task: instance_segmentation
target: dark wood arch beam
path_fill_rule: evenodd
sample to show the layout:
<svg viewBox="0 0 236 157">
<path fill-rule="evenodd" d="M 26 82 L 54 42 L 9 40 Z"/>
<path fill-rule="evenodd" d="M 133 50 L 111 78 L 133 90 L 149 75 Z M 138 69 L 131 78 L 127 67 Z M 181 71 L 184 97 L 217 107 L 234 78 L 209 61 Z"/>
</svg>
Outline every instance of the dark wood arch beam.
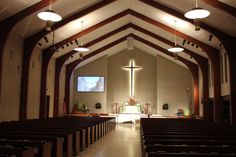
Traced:
<svg viewBox="0 0 236 157">
<path fill-rule="evenodd" d="M 192 42 L 196 44 L 204 50 L 208 56 L 210 60 L 213 64 L 212 64 L 213 69 L 214 87 L 214 92 L 215 114 L 214 121 L 217 123 L 222 123 L 223 121 L 223 112 L 222 114 L 223 107 L 221 97 L 221 90 L 220 71 L 220 55 L 219 50 L 215 49 L 215 48 L 204 43 L 203 42 L 193 38 L 179 31 L 176 31 L 176 35 L 182 38 Z M 141 19 L 151 24 L 161 28 L 171 33 L 174 33 L 175 31 L 174 29 L 167 26 L 161 23 L 143 15 L 134 11 L 132 11 L 131 14 L 132 15 Z"/>
<path fill-rule="evenodd" d="M 59 108 L 59 99 L 58 101 L 59 95 L 59 85 L 60 87 L 59 81 L 60 77 L 61 69 L 67 59 L 74 54 L 79 52 L 73 50 L 56 59 L 55 72 L 55 76 L 54 93 L 54 108 L 53 112 L 54 117 L 56 117 L 58 116 Z M 84 45 L 85 47 L 89 47 L 96 44 L 97 43 L 110 37 L 113 35 L 125 30 L 129 28 L 131 24 L 126 24 L 128 25 L 125 25 L 104 35 Z"/>
<path fill-rule="evenodd" d="M 28 87 L 29 71 L 30 59 L 33 52 L 33 50 L 38 41 L 44 36 L 49 33 L 45 30 L 41 30 L 41 31 L 29 37 L 24 40 L 23 57 L 24 59 L 22 65 L 22 72 L 21 87 L 20 108 L 19 119 L 22 120 L 27 119 L 27 101 Z M 56 30 L 57 29 L 74 20 L 84 16 L 92 12 L 109 4 L 115 1 L 116 0 L 104 0 L 90 7 L 79 12 L 68 17 L 57 23 L 52 26 L 52 31 Z"/>
<path fill-rule="evenodd" d="M 200 113 L 195 113 L 195 111 L 199 112 L 199 84 L 198 69 L 198 65 L 187 60 L 181 57 L 178 57 L 178 60 L 185 64 L 189 69 L 191 71 L 194 82 L 194 115 L 198 115 Z M 138 41 L 147 45 L 165 54 L 174 58 L 175 56 L 174 54 L 163 48 L 155 44 L 140 37 L 135 35 L 133 35 L 133 38 Z"/>
<path fill-rule="evenodd" d="M 201 23 L 201 27 L 210 32 L 214 34 L 222 43 L 227 52 L 229 61 L 229 65 L 230 69 L 229 68 L 230 78 L 230 89 L 231 109 L 231 124 L 235 126 L 236 124 L 236 105 L 233 104 L 236 104 L 236 82 L 233 80 L 236 80 L 236 69 L 234 65 L 235 61 L 234 60 L 236 57 L 236 38 L 217 29 L 208 25 L 205 23 Z M 194 23 L 193 20 L 190 20 L 184 17 L 183 13 L 181 13 L 177 11 L 167 7 L 153 0 L 139 0 L 151 6 L 161 10 L 168 13 L 181 19 L 189 22 L 193 24 Z M 219 91 L 222 90 L 218 88 L 213 90 L 218 90 L 217 94 L 218 98 L 220 94 L 221 95 Z M 216 78 L 218 79 L 215 81 L 213 82 L 219 82 L 220 85 L 220 78 Z M 218 72 L 216 73 L 220 73 L 220 68 L 218 68 Z M 221 64 L 217 63 L 214 64 L 220 65 Z M 222 118 L 222 113 L 220 113 L 220 114 Z M 221 112 L 220 109 L 217 111 Z M 215 72 L 214 74 L 214 78 L 215 78 Z M 221 101 L 219 98 L 218 101 Z M 221 106 L 221 110 L 223 110 L 222 108 Z M 215 83 L 214 84 L 215 87 Z"/>
<path fill-rule="evenodd" d="M 124 11 L 100 23 L 96 25 L 91 27 L 91 28 L 95 28 L 109 23 L 112 21 L 127 15 L 128 14 L 130 14 L 138 18 L 140 18 L 145 21 L 155 25 L 156 26 L 162 28 L 167 28 L 168 31 L 174 31 L 173 29 L 164 25 L 163 24 L 159 25 L 160 23 L 154 20 L 142 15 L 132 10 L 128 9 Z M 48 64 L 49 61 L 52 55 L 55 51 L 51 51 L 51 53 L 48 48 L 46 51 L 45 49 L 45 53 L 47 57 L 46 60 L 48 61 L 42 65 L 46 66 L 46 67 L 42 69 L 44 70 L 44 74 L 41 75 L 44 77 L 45 77 L 46 73 L 45 69 L 47 68 Z M 63 45 L 79 37 L 80 36 L 80 32 L 79 34 L 75 34 L 75 35 L 57 44 L 56 43 L 56 48 L 58 48 Z M 40 81 L 43 83 L 41 87 L 41 89 L 45 89 L 40 91 L 43 93 L 45 93 L 46 87 L 45 88 L 46 82 L 44 81 Z M 199 46 L 205 46 L 207 49 L 209 46 L 199 41 L 200 42 Z M 87 30 L 82 33 L 83 35 L 85 34 L 90 32 L 89 29 L 87 32 Z M 44 96 L 43 97 L 41 93 L 42 98 L 40 99 L 43 101 L 45 101 Z M 46 80 L 46 78 L 42 79 L 42 80 Z M 43 105 L 42 101 L 40 104 Z M 203 82 L 207 82 L 209 81 L 205 81 Z M 211 48 L 210 46 L 209 50 Z M 186 34 L 185 36 L 187 36 Z"/>
<path fill-rule="evenodd" d="M 66 70 L 65 87 L 65 95 L 66 109 L 66 113 L 70 113 L 69 112 L 70 107 L 69 109 L 70 97 L 70 81 L 72 73 L 78 64 L 83 61 L 96 55 L 116 45 L 128 39 L 126 38 L 131 35 L 127 35 L 107 45 L 92 52 L 87 55 L 84 56 L 82 60 L 79 59 L 73 62 L 68 64 L 67 66 L 66 64 Z"/>
<path fill-rule="evenodd" d="M 200 67 L 202 73 L 203 79 L 203 100 L 206 100 L 203 102 L 205 102 L 203 106 L 206 107 L 207 107 L 206 101 L 209 97 L 208 79 L 208 60 L 205 58 L 193 52 L 192 51 L 185 48 L 184 53 L 186 53 L 193 57 L 196 61 Z M 144 29 L 136 25 L 132 24 L 131 27 L 135 29 L 156 39 L 160 41 L 169 45 L 174 45 L 174 43 L 162 37 L 155 34 L 154 33 Z M 203 110 L 203 112 L 204 118 L 208 119 L 209 117 L 208 115 L 209 113 L 205 111 L 209 111 L 208 110 L 207 108 Z M 199 109 L 195 108 L 195 114 L 198 115 L 199 115 Z M 179 46 L 181 46 L 180 44 Z"/>
<path fill-rule="evenodd" d="M 208 73 L 204 71 L 208 70 L 208 60 L 203 57 L 187 49 L 185 49 L 186 53 L 192 56 L 193 56 L 193 58 L 197 60 L 197 61 L 200 66 L 202 72 L 203 78 L 203 100 L 208 99 L 208 95 L 209 89 L 205 87 L 208 87 Z M 57 98 L 55 99 L 54 100 L 54 108 L 56 113 L 53 115 L 57 116 L 58 114 L 58 105 L 59 87 L 59 75 L 62 67 L 64 63 L 69 57 L 75 53 L 77 53 L 74 51 L 70 51 L 70 52 L 60 57 L 56 60 L 56 65 L 55 70 L 56 68 L 55 79 L 55 93 L 54 98 Z M 150 36 L 167 44 L 171 45 L 175 44 L 174 43 L 157 35 L 142 28 L 138 26 L 131 23 L 122 27 L 126 27 L 124 28 L 130 27 L 139 31 Z M 208 114 L 207 110 L 204 110 L 203 114 L 205 119 L 209 118 Z M 199 108 L 197 107 L 196 106 L 194 110 L 196 115 L 199 115 Z M 86 47 L 92 46 L 86 44 Z M 96 41 L 100 41 L 102 40 L 98 40 Z M 112 33 L 107 33 L 110 34 Z M 105 36 L 107 36 L 106 34 Z M 206 107 L 205 105 L 204 107 Z M 204 81 L 205 80 L 207 81 Z"/>
<path fill-rule="evenodd" d="M 87 55 L 82 59 L 84 60 L 79 60 L 79 59 L 71 63 L 66 66 L 66 71 L 65 88 L 65 99 L 67 107 L 67 113 L 69 113 L 70 95 L 70 81 L 72 73 L 78 64 L 83 61 L 95 55 L 104 51 L 109 48 L 116 45 L 125 40 L 129 36 L 133 36 L 136 40 L 138 36 L 131 34 L 115 41 L 110 44 L 107 45 L 102 48 L 95 51 Z M 195 64 L 188 61 L 187 60 L 180 57 L 183 62 L 185 62 L 186 66 L 192 65 L 188 68 L 192 71 L 191 72 L 197 72 L 197 74 L 195 73 L 194 77 L 196 75 L 198 80 L 198 65 Z M 162 49 L 166 51 L 163 53 L 167 52 L 167 54 L 173 57 L 174 57 L 174 55 L 166 50 L 164 49 Z M 196 68 L 195 69 L 194 71 L 192 67 Z M 152 47 L 154 45 L 148 45 Z M 198 89 L 198 85 L 195 87 L 197 87 L 196 89 Z M 148 41 L 145 43 L 144 44 L 148 43 Z M 156 46 L 158 45 L 153 44 Z M 140 39 L 142 39 L 141 37 Z M 198 90 L 194 90 L 196 91 Z M 196 96 L 198 96 L 197 94 Z M 88 56 L 89 55 L 91 56 Z"/>
<path fill-rule="evenodd" d="M 103 26 L 123 17 L 129 14 L 129 10 L 126 10 L 109 18 L 103 21 L 88 28 L 60 42 L 54 45 L 55 49 L 53 49 L 50 47 L 44 50 L 43 51 L 43 61 L 41 72 L 41 81 L 40 100 L 40 118 L 44 118 L 45 116 L 45 112 L 44 114 L 45 108 L 45 104 L 46 104 L 45 100 L 46 94 L 46 89 L 47 71 L 49 62 L 52 56 L 58 48 L 74 40 L 100 28 Z"/>
<path fill-rule="evenodd" d="M 232 15 L 232 16 L 236 17 L 236 10 L 235 8 L 231 6 L 226 4 L 226 3 L 221 2 L 217 0 L 202 0 L 203 2 L 214 7 L 219 9 L 225 12 L 227 12 L 227 13 Z"/>
<path fill-rule="evenodd" d="M 108 19 L 108 20 L 101 25 L 109 23 L 109 19 L 110 19 L 110 20 L 115 18 L 117 19 L 122 17 L 128 14 L 132 15 L 138 18 L 140 18 L 145 21 L 155 25 L 156 26 L 163 28 L 167 28 L 167 30 L 175 32 L 174 31 L 173 29 L 162 24 L 163 25 L 159 25 L 160 23 L 154 20 L 142 15 L 132 10 L 128 9 L 116 15 L 111 18 Z M 57 44 L 56 45 L 57 48 L 62 45 L 67 43 L 75 39 L 80 35 L 78 34 L 77 34 L 73 36 L 68 38 L 61 42 Z M 47 62 L 42 62 L 44 63 L 43 65 L 47 67 L 48 65 L 47 63 L 52 55 L 54 51 L 50 52 L 44 54 L 46 54 L 45 58 L 48 57 L 48 59 L 45 59 L 45 61 L 48 60 Z M 46 90 L 46 83 L 42 81 L 41 82 L 45 84 L 43 87 L 42 85 L 42 91 L 44 94 Z M 43 111 L 44 109 L 42 106 L 40 112 L 40 117 L 44 117 Z M 208 48 L 209 46 L 203 43 L 200 45 L 199 43 L 199 46 L 204 46 Z M 46 97 L 42 97 L 41 100 L 44 101 L 45 101 L 44 98 Z M 189 37 L 190 36 L 184 35 L 192 39 L 194 38 Z M 46 75 L 46 70 L 45 73 L 45 74 L 41 75 L 44 76 Z M 201 43 L 200 40 L 199 42 Z M 197 39 L 196 41 L 198 41 Z M 44 67 L 43 69 L 45 69 Z"/>
<path fill-rule="evenodd" d="M 8 18 L 1 21 L 0 22 L 0 57 L 0 88 L 1 90 L 2 70 L 2 64 L 3 54 L 6 42 L 9 34 L 15 25 L 20 21 L 29 15 L 49 5 L 50 4 L 50 0 L 41 0 L 41 1 L 19 12 L 15 14 Z M 55 0 L 53 0 L 54 3 Z"/>
</svg>

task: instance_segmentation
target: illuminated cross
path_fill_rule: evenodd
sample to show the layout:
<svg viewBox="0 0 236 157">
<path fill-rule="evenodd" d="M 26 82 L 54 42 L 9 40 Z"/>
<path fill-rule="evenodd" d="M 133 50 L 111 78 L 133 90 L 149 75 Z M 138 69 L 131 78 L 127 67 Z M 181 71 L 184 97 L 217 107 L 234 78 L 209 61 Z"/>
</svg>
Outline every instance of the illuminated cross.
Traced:
<svg viewBox="0 0 236 157">
<path fill-rule="evenodd" d="M 130 70 L 130 97 L 133 97 L 134 95 L 134 74 L 135 70 L 139 70 L 143 67 L 137 66 L 135 66 L 134 61 L 134 59 L 131 59 L 130 61 L 130 65 L 129 66 L 125 66 L 122 68 Z"/>
</svg>

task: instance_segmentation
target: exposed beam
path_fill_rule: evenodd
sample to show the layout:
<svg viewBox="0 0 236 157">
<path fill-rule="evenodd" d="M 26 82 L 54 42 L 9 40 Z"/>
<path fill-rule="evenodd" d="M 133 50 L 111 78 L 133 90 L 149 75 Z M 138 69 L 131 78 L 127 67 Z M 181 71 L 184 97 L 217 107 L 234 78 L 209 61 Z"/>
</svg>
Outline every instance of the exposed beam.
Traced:
<svg viewBox="0 0 236 157">
<path fill-rule="evenodd" d="M 126 10 L 122 12 L 117 14 L 90 27 L 84 30 L 83 31 L 73 35 L 70 37 L 54 45 L 55 49 L 53 49 L 50 47 L 44 50 L 43 51 L 43 65 L 41 71 L 41 78 L 40 103 L 40 117 L 43 118 L 45 114 L 44 113 L 45 107 L 46 85 L 46 78 L 48 65 L 51 58 L 57 49 L 66 44 L 74 40 L 98 29 L 116 20 L 129 14 L 129 10 Z"/>
<path fill-rule="evenodd" d="M 208 79 L 208 60 L 205 58 L 197 54 L 186 48 L 184 49 L 184 53 L 185 53 L 193 57 L 196 61 L 200 67 L 202 73 L 203 79 L 203 101 L 204 99 L 203 107 L 204 105 L 203 114 L 205 119 L 209 119 L 210 118 L 209 115 L 209 109 L 207 107 L 210 105 L 207 105 L 207 101 L 209 97 Z M 160 41 L 169 45 L 174 45 L 174 43 L 162 37 L 155 34 L 154 33 L 144 29 L 136 25 L 132 24 L 131 27 L 136 30 L 152 37 Z M 199 115 L 199 108 L 195 108 L 195 114 Z"/>
<path fill-rule="evenodd" d="M 80 38 L 82 33 L 84 35 L 98 28 L 115 20 L 127 15 L 128 14 L 130 14 L 147 22 L 163 29 L 172 33 L 175 31 L 175 30 L 163 24 L 145 16 L 138 13 L 132 10 L 128 9 L 116 15 L 93 26 L 81 33 L 76 34 L 56 44 L 55 47 L 58 48 L 63 45 L 78 38 L 79 36 Z M 180 32 L 178 34 L 185 39 L 193 42 L 197 42 L 198 45 L 202 48 L 206 50 L 208 50 L 210 55 L 215 56 L 214 53 L 216 51 L 217 51 L 216 49 L 200 41 L 186 35 Z M 44 53 L 47 54 L 44 56 L 49 56 L 46 58 L 47 62 L 48 62 L 55 51 L 48 51 L 51 49 L 47 48 Z M 44 101 L 45 101 L 44 96 L 42 96 L 41 100 Z M 44 63 L 44 66 L 47 66 L 48 64 L 49 63 Z M 41 90 L 41 92 L 45 93 L 45 90 Z M 45 69 L 46 67 L 42 69 L 44 69 L 44 73 L 46 74 Z M 209 98 L 204 97 L 204 100 L 206 100 Z M 42 89 L 44 88 L 44 85 L 41 85 Z M 42 105 L 45 104 L 41 102 L 40 104 Z M 41 80 L 46 80 L 45 78 Z M 205 83 L 209 81 L 204 81 Z M 45 82 L 41 82 L 44 83 L 45 85 Z M 214 52 L 210 52 L 213 51 L 215 51 Z M 208 85 L 208 84 L 209 83 L 205 84 Z M 205 76 L 204 78 L 206 79 Z M 205 85 L 204 87 L 206 88 Z M 207 93 L 206 96 L 208 95 Z M 42 76 L 44 76 L 43 74 Z M 207 89 L 206 91 L 208 91 Z M 212 51 L 209 51 L 210 50 Z M 204 67 L 205 69 L 205 66 Z"/>
<path fill-rule="evenodd" d="M 33 13 L 45 7 L 50 4 L 50 0 L 41 0 L 41 1 L 19 12 L 1 21 L 0 22 L 0 57 L 0 88 L 1 90 L 2 79 L 2 63 L 4 50 L 8 36 L 11 31 L 16 24 L 24 18 Z M 54 3 L 55 0 L 53 0 Z M 1 91 L 0 92 L 1 94 Z"/>
<path fill-rule="evenodd" d="M 208 60 L 203 57 L 187 49 L 185 49 L 185 52 L 190 55 L 197 61 L 200 66 L 202 72 L 203 80 L 203 100 L 205 100 L 205 103 L 208 98 L 209 89 L 208 86 L 208 74 L 207 69 L 208 71 Z M 55 70 L 56 68 L 55 77 L 55 88 L 54 99 L 55 97 L 54 104 L 54 109 L 55 114 L 53 115 L 57 116 L 58 114 L 58 106 L 59 86 L 59 77 L 61 70 L 62 67 L 67 59 L 76 52 L 74 51 L 70 51 L 70 52 L 58 58 L 57 57 L 56 64 Z M 175 44 L 174 43 L 166 39 L 155 34 L 140 27 L 131 23 L 129 24 L 124 26 L 122 26 L 126 28 L 128 26 L 143 33 L 152 37 L 167 44 L 171 45 Z M 209 115 L 208 117 L 209 112 L 205 112 L 209 110 L 206 109 L 207 105 L 207 104 L 204 103 L 204 107 L 203 114 L 205 119 L 209 119 Z M 197 108 L 195 104 L 195 113 L 197 115 L 199 115 L 199 108 L 198 106 Z M 89 44 L 85 44 L 86 47 L 92 46 L 92 45 L 88 43 Z M 98 38 L 100 40 L 95 40 L 96 42 L 92 42 L 94 43 L 98 43 L 97 42 L 98 41 L 102 41 Z M 112 33 L 107 33 L 109 34 L 102 36 L 104 37 Z"/>
<path fill-rule="evenodd" d="M 234 65 L 234 58 L 236 58 L 236 53 L 235 55 L 236 49 L 236 38 L 217 29 L 208 25 L 205 23 L 201 23 L 201 27 L 210 32 L 214 34 L 223 44 L 227 52 L 229 61 L 229 65 L 230 69 L 229 68 L 230 78 L 230 89 L 231 109 L 231 124 L 235 126 L 236 126 L 236 105 L 232 105 L 236 103 L 236 84 L 234 81 L 236 78 L 236 69 Z M 151 6 L 161 10 L 168 13 L 181 19 L 189 22 L 193 24 L 193 20 L 186 19 L 183 14 L 177 11 L 167 7 L 153 0 L 139 0 Z M 217 92 L 218 101 L 221 102 L 220 97 L 219 99 L 221 89 L 217 87 L 218 88 L 213 90 Z M 217 81 L 219 85 L 220 83 L 220 78 L 217 77 L 214 81 L 214 87 Z M 220 114 L 221 118 L 222 116 L 222 106 L 217 109 Z M 219 67 L 212 68 L 214 69 L 218 69 L 216 73 L 214 72 L 214 79 L 217 72 L 218 74 L 220 70 L 220 68 Z M 215 64 L 220 65 L 218 61 L 218 63 L 211 62 L 215 65 Z M 218 102 L 216 106 L 219 106 Z"/>
<path fill-rule="evenodd" d="M 58 116 L 59 108 L 59 88 L 60 84 L 59 82 L 59 78 L 61 71 L 61 69 L 67 59 L 74 54 L 79 52 L 73 50 L 56 59 L 55 71 L 55 75 L 54 92 L 54 109 L 53 113 L 54 117 L 56 117 Z M 116 34 L 129 28 L 130 28 L 130 24 L 126 24 L 128 25 L 125 25 L 104 35 L 88 43 L 84 44 L 85 47 L 89 47 L 98 43 Z"/>
<path fill-rule="evenodd" d="M 147 22 L 163 29 L 172 33 L 175 31 L 175 30 L 156 21 L 152 19 L 138 13 L 132 10 L 128 9 L 112 17 L 107 20 L 105 20 L 106 22 L 102 21 L 105 22 L 101 25 L 104 25 L 110 23 L 112 20 L 120 18 L 127 15 L 128 14 L 132 15 L 143 20 Z M 210 46 L 203 43 L 202 42 L 195 39 L 180 32 L 177 32 L 177 35 L 179 35 L 187 40 L 194 42 L 197 42 L 199 46 L 203 48 L 203 49 L 212 50 L 212 51 L 215 50 L 214 48 Z M 78 34 L 76 34 L 56 44 L 56 46 L 57 48 L 62 45 L 67 43 L 75 39 L 80 35 Z M 54 51 L 53 51 L 49 53 L 45 53 L 47 54 L 42 56 L 47 56 L 49 57 L 45 59 L 49 61 Z M 42 118 L 44 116 L 43 112 L 44 108 L 43 105 L 41 110 L 40 108 L 40 114 Z M 42 85 L 42 89 L 44 88 L 44 90 L 41 90 L 44 94 L 46 89 L 45 88 L 47 87 L 43 86 Z M 47 67 L 49 65 L 45 63 L 42 65 Z M 22 79 L 22 82 L 25 82 L 26 80 L 27 79 Z M 26 94 L 24 98 L 26 99 L 25 102 L 26 100 L 27 94 Z M 42 96 L 41 99 L 42 100 L 44 101 L 44 99 Z M 26 77 L 26 75 L 23 75 L 23 77 Z M 25 71 L 27 70 L 29 68 L 26 68 Z M 44 70 L 47 68 L 43 68 Z M 25 85 L 26 86 L 27 86 L 26 82 Z M 45 76 L 45 73 L 44 75 L 41 76 Z M 97 25 L 96 28 L 98 27 Z M 44 81 L 43 83 L 45 83 Z"/>
<path fill-rule="evenodd" d="M 67 110 L 66 111 L 68 115 L 69 111 L 68 113 L 69 109 L 69 107 L 70 99 L 69 101 L 70 95 L 70 81 L 72 73 L 76 66 L 81 62 L 98 54 L 118 44 L 126 40 L 129 35 L 128 35 L 126 36 L 125 36 L 105 46 L 96 50 L 91 53 L 88 53 L 90 54 L 84 56 L 82 60 L 79 60 L 79 59 L 71 63 L 66 66 L 66 70 L 65 87 L 65 96 L 66 108 Z"/>
<path fill-rule="evenodd" d="M 235 17 L 236 17 L 236 8 L 229 5 L 225 3 L 221 2 L 217 0 L 201 0 L 204 2 L 209 5 L 211 5 L 211 6 L 219 9 L 225 12 L 226 12 L 231 15 Z"/>
<path fill-rule="evenodd" d="M 194 82 L 194 115 L 199 115 L 199 88 L 198 65 L 183 58 L 178 56 L 178 60 L 185 64 L 189 69 L 191 71 Z M 174 58 L 175 57 L 174 53 L 172 53 L 165 49 L 155 44 L 140 37 L 135 35 L 133 35 L 133 38 L 138 41 L 147 45 L 165 54 Z"/>
<path fill-rule="evenodd" d="M 84 57 L 82 60 L 79 60 L 79 59 L 73 62 L 66 65 L 66 71 L 65 88 L 65 97 L 67 108 L 67 114 L 69 110 L 70 99 L 69 101 L 70 93 L 70 81 L 72 73 L 78 64 L 85 60 L 98 54 L 116 45 L 125 40 L 129 36 L 133 36 L 137 41 L 137 39 L 139 40 L 141 39 L 144 44 L 148 44 L 148 46 L 150 46 L 154 48 L 158 48 L 158 50 L 163 50 L 162 52 L 172 57 L 174 57 L 174 55 L 166 50 L 162 48 L 135 35 L 131 34 L 132 35 L 128 35 L 109 44 L 108 45 L 101 48 L 85 56 Z M 192 73 L 194 72 L 193 78 L 195 76 L 197 76 L 197 80 L 198 78 L 198 70 L 197 65 L 181 57 L 179 57 L 182 62 L 188 67 Z M 199 92 L 198 91 L 198 86 L 195 87 L 197 87 L 195 91 Z M 195 70 L 192 69 L 195 68 Z M 196 70 L 197 72 L 197 74 L 196 74 Z M 197 94 L 196 97 L 198 96 Z M 195 103 L 197 103 L 196 101 Z M 149 44 L 150 43 L 152 44 Z"/>
<path fill-rule="evenodd" d="M 27 119 L 27 99 L 28 89 L 29 71 L 30 59 L 33 52 L 33 50 L 38 41 L 44 36 L 49 33 L 45 30 L 43 30 L 25 39 L 24 42 L 23 57 L 24 59 L 22 65 L 22 71 L 21 88 L 20 107 L 20 120 Z M 82 17 L 92 12 L 109 4 L 115 1 L 116 0 L 104 0 L 88 8 L 81 11 L 66 18 L 52 26 L 52 31 L 54 31 L 59 28 L 72 21 Z"/>
</svg>

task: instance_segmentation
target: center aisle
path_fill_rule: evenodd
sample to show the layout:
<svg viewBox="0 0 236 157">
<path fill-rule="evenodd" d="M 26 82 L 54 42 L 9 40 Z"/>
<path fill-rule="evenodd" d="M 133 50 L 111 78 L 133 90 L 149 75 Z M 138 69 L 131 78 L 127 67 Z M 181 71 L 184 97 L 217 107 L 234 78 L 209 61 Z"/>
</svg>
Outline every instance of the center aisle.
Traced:
<svg viewBox="0 0 236 157">
<path fill-rule="evenodd" d="M 80 152 L 79 157 L 141 157 L 141 152 L 140 131 L 140 127 L 139 125 L 129 124 L 117 124 L 115 129 L 104 136 L 96 142 L 84 150 L 84 151 Z"/>
</svg>

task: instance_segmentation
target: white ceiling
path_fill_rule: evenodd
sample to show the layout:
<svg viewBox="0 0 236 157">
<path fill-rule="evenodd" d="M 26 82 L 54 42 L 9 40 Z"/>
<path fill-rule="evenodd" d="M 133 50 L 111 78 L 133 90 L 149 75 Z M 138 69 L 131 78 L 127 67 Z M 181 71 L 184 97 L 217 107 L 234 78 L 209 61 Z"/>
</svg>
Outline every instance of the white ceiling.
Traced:
<svg viewBox="0 0 236 157">
<path fill-rule="evenodd" d="M 144 3 L 138 0 L 116 0 L 116 1 L 69 23 L 60 28 L 55 31 L 55 43 L 62 41 L 71 36 L 80 32 L 81 32 L 81 21 L 84 21 L 84 30 L 93 26 L 127 9 L 131 9 L 139 13 L 157 21 L 174 29 L 174 20 L 177 20 L 177 30 L 193 38 L 203 42 L 220 50 L 220 42 L 214 35 L 212 41 L 209 41 L 209 37 L 211 33 L 203 29 L 199 31 L 194 31 L 194 25 L 180 19 Z M 84 45 L 85 44 L 109 32 L 127 24 L 132 23 L 166 39 L 170 41 L 174 41 L 174 35 L 160 28 L 131 15 L 127 15 L 103 26 L 89 33 L 78 39 L 83 41 Z M 226 33 L 236 37 L 236 31 L 235 27 L 236 23 L 236 18 L 224 11 L 206 4 L 199 0 L 199 6 L 207 9 L 211 11 L 211 15 L 207 18 L 203 20 L 203 22 Z M 101 1 L 102 0 L 70 0 L 70 4 L 67 0 L 57 0 L 53 5 L 54 11 L 58 12 L 64 19 L 93 5 Z M 15 26 L 13 31 L 17 33 L 24 38 L 27 38 L 45 28 L 45 24 L 46 23 L 37 18 L 37 13 L 48 8 L 46 7 L 26 17 Z M 0 20 L 7 18 L 28 7 L 40 1 L 38 0 L 1 0 L 0 9 Z M 116 34 L 111 37 L 96 44 L 90 47 L 91 51 L 89 53 L 108 44 L 117 39 L 131 33 L 135 34 L 166 49 L 170 47 L 170 46 L 155 39 L 136 30 L 128 29 L 124 31 Z M 195 4 L 195 0 L 154 0 L 157 2 L 183 13 L 193 8 Z M 76 45 L 74 42 L 68 46 L 65 46 L 64 49 L 60 48 L 53 56 L 55 59 L 66 53 L 70 52 Z M 202 50 L 202 49 L 186 41 L 184 47 L 189 49 L 202 56 L 207 58 L 207 55 Z M 149 53 L 156 54 L 161 54 L 161 53 L 137 41 L 133 42 L 137 48 Z M 124 42 L 107 50 L 103 54 L 111 55 L 120 51 L 126 48 Z M 52 37 L 52 32 L 46 35 L 49 41 L 47 44 L 43 38 L 38 42 L 43 45 L 38 47 L 42 49 L 46 48 L 51 45 Z M 220 0 L 221 2 L 235 7 L 236 3 L 235 0 Z M 180 53 L 181 56 L 195 63 L 196 62 L 184 53 Z M 74 57 L 67 60 L 67 64 L 79 58 L 75 53 Z M 177 37 L 177 43 L 181 45 L 184 39 Z M 97 57 L 95 56 L 87 61 L 92 60 Z"/>
<path fill-rule="evenodd" d="M 0 21 L 9 17 L 26 8 L 40 1 L 41 0 L 1 0 L 0 3 Z"/>
</svg>

